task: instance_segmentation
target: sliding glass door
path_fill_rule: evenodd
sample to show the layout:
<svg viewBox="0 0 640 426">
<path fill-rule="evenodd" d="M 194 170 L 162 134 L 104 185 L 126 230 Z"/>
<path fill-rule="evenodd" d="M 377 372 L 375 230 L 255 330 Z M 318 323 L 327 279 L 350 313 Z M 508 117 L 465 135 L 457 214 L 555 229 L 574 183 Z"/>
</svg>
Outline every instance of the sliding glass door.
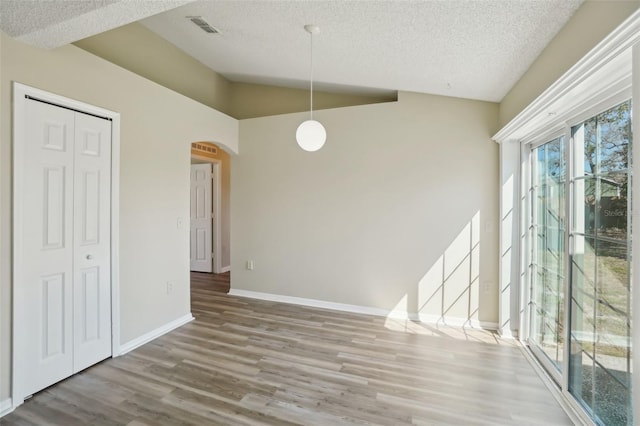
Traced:
<svg viewBox="0 0 640 426">
<path fill-rule="evenodd" d="M 530 343 L 543 363 L 549 365 L 550 372 L 558 380 L 561 369 L 564 351 L 565 295 L 565 242 L 566 230 L 565 185 L 566 181 L 565 142 L 564 137 L 560 137 L 534 149 L 532 154 L 532 206 L 531 213 L 532 255 L 531 322 Z"/>
<path fill-rule="evenodd" d="M 629 196 L 631 129 L 630 121 L 631 103 L 625 102 L 573 127 L 574 167 L 573 201 L 571 306 L 570 337 L 569 392 L 601 423 L 607 425 L 632 425 L 631 398 L 631 313 L 630 248 L 630 200 Z"/>
<path fill-rule="evenodd" d="M 631 346 L 632 334 L 630 260 L 631 235 L 630 231 L 631 101 L 626 101 L 567 128 L 564 135 L 531 149 L 530 230 L 530 321 L 528 342 L 532 351 L 565 393 L 598 424 L 609 426 L 633 426 L 631 395 L 632 369 Z"/>
</svg>

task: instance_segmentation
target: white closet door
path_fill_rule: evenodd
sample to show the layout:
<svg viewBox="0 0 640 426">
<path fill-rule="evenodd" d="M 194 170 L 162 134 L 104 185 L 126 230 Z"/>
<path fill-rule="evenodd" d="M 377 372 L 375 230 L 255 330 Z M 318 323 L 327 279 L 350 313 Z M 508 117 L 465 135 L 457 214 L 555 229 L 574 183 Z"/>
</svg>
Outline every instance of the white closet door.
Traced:
<svg viewBox="0 0 640 426">
<path fill-rule="evenodd" d="M 191 166 L 190 231 L 190 242 L 191 270 L 201 272 L 212 272 L 212 199 L 212 195 L 211 164 L 196 164 Z"/>
<path fill-rule="evenodd" d="M 74 112 L 30 100 L 27 104 L 28 123 L 27 121 L 24 169 L 15 171 L 23 174 L 24 192 L 19 195 L 23 198 L 24 226 L 14 237 L 22 239 L 22 274 L 24 281 L 16 284 L 22 287 L 24 320 L 22 331 L 26 337 L 24 341 L 26 346 L 22 352 L 25 378 L 24 387 L 25 395 L 31 394 L 72 374 L 73 367 L 73 208 Z"/>
<path fill-rule="evenodd" d="M 74 199 L 74 371 L 79 371 L 111 355 L 111 336 L 110 239 L 111 123 L 107 120 L 76 112 L 75 131 Z"/>
<path fill-rule="evenodd" d="M 21 315 L 24 324 L 20 324 L 21 342 L 19 366 L 23 378 L 21 395 L 33 394 L 111 355 L 111 279 L 110 275 L 111 123 L 106 120 L 36 101 L 27 101 L 26 108 L 24 162 L 16 167 L 15 174 L 21 174 L 23 189 L 15 198 L 23 207 L 22 228 L 16 230 L 15 238 L 21 239 L 19 252 L 21 282 L 16 283 Z"/>
</svg>

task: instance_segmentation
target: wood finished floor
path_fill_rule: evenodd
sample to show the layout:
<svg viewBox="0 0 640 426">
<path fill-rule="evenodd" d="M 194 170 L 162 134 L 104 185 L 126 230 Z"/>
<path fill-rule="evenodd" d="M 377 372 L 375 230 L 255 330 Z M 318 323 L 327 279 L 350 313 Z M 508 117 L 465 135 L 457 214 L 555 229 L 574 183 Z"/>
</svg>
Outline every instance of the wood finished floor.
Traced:
<svg viewBox="0 0 640 426">
<path fill-rule="evenodd" d="M 215 274 L 196 272 L 191 272 L 191 282 L 192 290 L 198 288 L 217 292 L 228 293 L 230 289 L 230 272 L 219 274 Z"/>
<path fill-rule="evenodd" d="M 37 394 L 11 414 L 0 419 L 1 425 L 240 425 L 249 424 L 292 425 L 380 424 L 388 425 L 572 425 L 570 421 L 529 365 L 514 342 L 500 340 L 491 332 L 433 326 L 389 319 L 227 296 L 229 275 L 208 277 L 197 274 L 192 283 L 192 311 L 196 320 L 124 356 L 107 360 Z"/>
</svg>

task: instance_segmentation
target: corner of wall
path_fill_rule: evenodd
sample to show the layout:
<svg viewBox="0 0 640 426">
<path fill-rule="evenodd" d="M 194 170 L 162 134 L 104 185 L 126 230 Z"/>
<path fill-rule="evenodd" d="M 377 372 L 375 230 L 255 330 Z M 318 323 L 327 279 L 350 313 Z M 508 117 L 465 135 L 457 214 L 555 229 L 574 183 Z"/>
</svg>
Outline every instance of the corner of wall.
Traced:
<svg viewBox="0 0 640 426">
<path fill-rule="evenodd" d="M 226 114 L 230 114 L 231 110 L 230 100 L 232 87 L 232 83 L 224 77 L 198 61 L 138 22 L 136 22 L 72 43 L 77 47 L 188 97 Z"/>
<path fill-rule="evenodd" d="M 0 418 L 12 412 L 15 408 L 13 405 L 12 399 L 10 398 L 6 398 L 8 399 L 0 400 Z"/>
</svg>

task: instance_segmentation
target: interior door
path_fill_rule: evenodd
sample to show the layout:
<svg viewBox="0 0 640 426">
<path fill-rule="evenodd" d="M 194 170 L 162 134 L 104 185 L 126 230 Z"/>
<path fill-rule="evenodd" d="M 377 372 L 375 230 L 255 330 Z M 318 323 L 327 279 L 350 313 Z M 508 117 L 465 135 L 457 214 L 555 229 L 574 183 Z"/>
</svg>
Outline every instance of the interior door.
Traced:
<svg viewBox="0 0 640 426">
<path fill-rule="evenodd" d="M 212 182 L 211 163 L 191 165 L 190 230 L 190 244 L 191 270 L 199 272 L 212 272 L 213 269 L 212 254 Z"/>
<path fill-rule="evenodd" d="M 27 101 L 27 111 L 25 161 L 23 173 L 24 190 L 22 195 L 24 208 L 24 228 L 18 229 L 14 237 L 22 240 L 23 282 L 16 284 L 22 287 L 24 309 L 29 313 L 23 317 L 24 347 L 21 352 L 21 360 L 24 366 L 24 394 L 29 395 L 73 374 L 73 222 L 72 173 L 74 157 L 73 147 L 75 112 L 34 101 Z"/>
<path fill-rule="evenodd" d="M 76 112 L 75 128 L 74 197 L 74 372 L 79 371 L 111 355 L 111 319 L 110 230 L 111 136 L 111 123 L 107 120 Z"/>
<path fill-rule="evenodd" d="M 24 378 L 22 395 L 29 395 L 53 384 L 111 355 L 110 201 L 111 123 L 107 120 L 29 99 L 26 104 L 26 134 L 24 163 L 16 166 L 16 173 L 21 173 L 24 191 L 15 197 L 22 203 L 24 215 L 22 229 L 16 229 L 15 237 L 21 240 L 19 253 L 22 282 L 18 283 L 22 316 L 23 346 L 20 350 L 20 371 Z"/>
</svg>

